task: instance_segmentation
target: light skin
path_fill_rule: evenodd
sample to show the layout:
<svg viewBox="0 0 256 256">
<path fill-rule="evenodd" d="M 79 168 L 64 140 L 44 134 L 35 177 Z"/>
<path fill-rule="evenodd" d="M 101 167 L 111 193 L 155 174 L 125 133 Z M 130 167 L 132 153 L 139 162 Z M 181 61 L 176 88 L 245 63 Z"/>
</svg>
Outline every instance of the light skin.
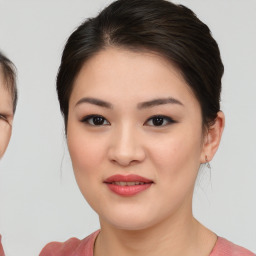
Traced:
<svg viewBox="0 0 256 256">
<path fill-rule="evenodd" d="M 143 52 L 133 52 L 125 49 L 107 48 L 93 57 L 84 64 L 75 81 L 69 104 L 69 108 L 67 128 L 67 140 L 76 179 L 79 187 L 84 197 L 99 216 L 101 227 L 101 231 L 96 241 L 94 255 L 98 256 L 112 255 L 113 250 L 116 255 L 130 256 L 145 255 L 150 256 L 156 255 L 167 256 L 190 255 L 205 256 L 209 255 L 217 239 L 216 235 L 197 222 L 192 215 L 192 198 L 194 186 L 200 164 L 210 161 L 218 148 L 224 125 L 224 114 L 219 111 L 215 124 L 207 130 L 203 130 L 201 111 L 199 103 L 180 73 L 171 63 L 156 54 Z M 113 193 L 104 182 L 106 178 L 118 174 L 125 175 L 133 173 L 154 181 L 152 185 L 147 189 L 133 196 L 125 197 Z M 96 114 L 96 118 L 90 116 Z"/>
<path fill-rule="evenodd" d="M 13 112 L 13 103 L 11 93 L 7 90 L 6 86 L 6 82 L 1 71 L 0 72 L 0 159 L 1 159 L 6 150 L 7 147 L 10 139 L 12 130 Z"/>
</svg>

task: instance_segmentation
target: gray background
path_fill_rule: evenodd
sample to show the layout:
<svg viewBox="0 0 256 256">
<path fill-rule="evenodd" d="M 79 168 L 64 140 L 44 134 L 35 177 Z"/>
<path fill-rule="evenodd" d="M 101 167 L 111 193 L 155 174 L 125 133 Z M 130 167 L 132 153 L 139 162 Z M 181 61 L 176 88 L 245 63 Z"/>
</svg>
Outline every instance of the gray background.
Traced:
<svg viewBox="0 0 256 256">
<path fill-rule="evenodd" d="M 86 18 L 94 15 L 110 1 L 100 0 L 54 0 L 0 0 L 0 47 L 15 63 L 18 69 L 19 101 L 14 125 L 13 136 L 8 150 L 0 165 L 0 229 L 7 256 L 27 256 L 38 255 L 41 248 L 48 242 L 54 240 L 63 241 L 73 236 L 81 239 L 99 227 L 97 216 L 90 208 L 81 195 L 75 182 L 64 136 L 62 118 L 60 114 L 55 89 L 55 79 L 64 43 L 72 31 Z M 207 167 L 201 171 L 195 193 L 194 210 L 195 215 L 200 221 L 218 234 L 250 249 L 256 251 L 256 114 L 256 88 L 255 83 L 256 63 L 256 0 L 239 1 L 181 0 L 176 2 L 187 5 L 209 26 L 220 47 L 225 68 L 223 83 L 222 108 L 226 115 L 226 127 L 220 148 L 212 164 L 211 178 Z"/>
</svg>

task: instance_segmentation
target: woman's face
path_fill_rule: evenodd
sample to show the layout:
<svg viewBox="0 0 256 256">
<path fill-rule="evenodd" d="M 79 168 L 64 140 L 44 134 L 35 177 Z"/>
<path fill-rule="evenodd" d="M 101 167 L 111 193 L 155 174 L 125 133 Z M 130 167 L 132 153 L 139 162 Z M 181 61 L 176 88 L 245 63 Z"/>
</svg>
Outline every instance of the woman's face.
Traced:
<svg viewBox="0 0 256 256">
<path fill-rule="evenodd" d="M 12 126 L 11 126 L 13 118 L 13 105 L 12 98 L 10 92 L 6 89 L 4 84 L 5 82 L 1 73 L 0 71 L 0 158 L 2 157 L 8 145 L 11 136 Z"/>
<path fill-rule="evenodd" d="M 177 69 L 162 57 L 149 53 L 138 53 L 120 49 L 110 48 L 100 52 L 84 64 L 74 84 L 74 88 L 70 98 L 69 112 L 67 130 L 67 140 L 76 179 L 82 194 L 94 210 L 99 214 L 101 222 L 123 229 L 136 230 L 150 227 L 166 219 L 176 216 L 183 216 L 191 212 L 191 205 L 193 189 L 200 163 L 205 161 L 201 111 L 199 103 Z"/>
</svg>

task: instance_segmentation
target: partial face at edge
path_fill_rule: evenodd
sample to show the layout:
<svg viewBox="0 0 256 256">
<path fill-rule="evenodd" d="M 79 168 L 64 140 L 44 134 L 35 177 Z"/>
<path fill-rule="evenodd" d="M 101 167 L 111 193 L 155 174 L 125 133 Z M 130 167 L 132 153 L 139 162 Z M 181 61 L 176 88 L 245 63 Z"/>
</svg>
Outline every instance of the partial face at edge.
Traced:
<svg viewBox="0 0 256 256">
<path fill-rule="evenodd" d="M 181 217 L 187 215 L 191 210 L 192 197 L 194 185 L 200 163 L 205 162 L 204 141 L 200 105 L 181 75 L 176 68 L 159 56 L 147 53 L 136 53 L 129 51 L 117 49 L 108 49 L 101 52 L 85 63 L 76 80 L 69 104 L 69 115 L 67 129 L 67 137 L 68 145 L 78 186 L 86 200 L 99 215 L 102 223 L 107 223 L 116 227 L 126 229 L 143 229 L 156 224 L 176 214 Z M 133 196 L 125 197 L 112 192 L 104 181 L 115 174 L 127 175 L 132 174 L 139 175 L 153 182 L 149 188 Z"/>
<path fill-rule="evenodd" d="M 6 150 L 7 147 L 10 139 L 12 130 L 13 112 L 13 103 L 11 94 L 5 87 L 5 82 L 2 74 L 0 71 L 0 159 L 1 159 Z"/>
</svg>

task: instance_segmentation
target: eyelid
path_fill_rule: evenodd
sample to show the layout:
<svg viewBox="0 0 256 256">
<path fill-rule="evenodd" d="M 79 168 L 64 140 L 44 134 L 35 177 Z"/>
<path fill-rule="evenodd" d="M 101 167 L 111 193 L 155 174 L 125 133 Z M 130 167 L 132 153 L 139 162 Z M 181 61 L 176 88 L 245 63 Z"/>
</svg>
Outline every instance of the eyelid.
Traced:
<svg viewBox="0 0 256 256">
<path fill-rule="evenodd" d="M 92 126 L 101 126 L 110 125 L 110 123 L 104 116 L 97 114 L 91 114 L 89 115 L 88 115 L 82 118 L 81 121 L 82 122 Z M 108 124 L 97 125 L 91 124 L 87 121 L 91 119 L 91 118 L 95 118 L 93 117 L 99 117 L 104 119 L 105 122 L 106 120 Z"/>
<path fill-rule="evenodd" d="M 2 114 L 0 114 L 0 121 L 2 119 L 4 121 L 10 126 L 12 127 L 12 122 L 9 120 L 8 120 L 7 116 L 6 116 Z"/>
<path fill-rule="evenodd" d="M 2 119 L 7 122 L 8 122 L 7 117 L 1 114 L 0 115 L 0 119 Z"/>
<path fill-rule="evenodd" d="M 177 121 L 176 121 L 170 117 L 169 116 L 161 115 L 154 115 L 152 116 L 146 120 L 147 121 L 143 124 L 146 125 L 147 125 L 148 122 L 154 118 L 162 118 L 166 120 L 167 120 L 168 123 L 163 125 L 158 126 L 152 125 L 148 125 L 151 126 L 158 127 L 162 127 L 175 123 L 177 123 Z"/>
</svg>

